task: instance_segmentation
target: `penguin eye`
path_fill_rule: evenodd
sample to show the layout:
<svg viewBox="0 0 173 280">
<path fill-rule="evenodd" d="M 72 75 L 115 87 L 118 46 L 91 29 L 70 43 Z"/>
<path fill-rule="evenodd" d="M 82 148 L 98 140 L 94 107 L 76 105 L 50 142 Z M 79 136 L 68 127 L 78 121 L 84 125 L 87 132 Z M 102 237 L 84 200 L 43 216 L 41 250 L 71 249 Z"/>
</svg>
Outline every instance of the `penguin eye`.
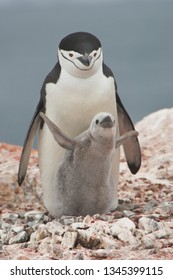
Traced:
<svg viewBox="0 0 173 280">
<path fill-rule="evenodd" d="M 99 124 L 99 120 L 97 119 L 95 123 L 98 124 Z"/>
<path fill-rule="evenodd" d="M 73 57 L 73 53 L 69 53 L 69 56 L 72 57 Z"/>
<path fill-rule="evenodd" d="M 94 52 L 93 56 L 96 57 L 97 53 L 98 52 Z"/>
</svg>

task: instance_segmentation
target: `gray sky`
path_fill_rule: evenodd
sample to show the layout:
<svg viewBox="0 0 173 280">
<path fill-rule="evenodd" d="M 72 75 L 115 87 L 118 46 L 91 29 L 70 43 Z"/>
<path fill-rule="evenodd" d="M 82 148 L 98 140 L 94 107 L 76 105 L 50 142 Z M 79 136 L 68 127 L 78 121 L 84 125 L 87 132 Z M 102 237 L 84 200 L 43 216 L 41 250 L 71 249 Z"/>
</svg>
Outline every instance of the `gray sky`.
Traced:
<svg viewBox="0 0 173 280">
<path fill-rule="evenodd" d="M 0 141 L 22 145 L 26 132 L 39 98 L 40 90 L 43 81 L 48 72 L 52 69 L 57 60 L 57 48 L 60 40 L 69 33 L 77 31 L 87 31 L 96 35 L 102 43 L 105 63 L 111 68 L 116 78 L 119 94 L 126 108 L 135 123 L 149 113 L 165 107 L 172 107 L 173 101 L 173 81 L 172 77 L 173 69 L 173 38 L 172 34 L 173 20 L 173 0 L 114 0 L 110 1 L 88 0 L 63 1 L 51 0 L 47 1 L 15 0 L 0 0 L 0 83 L 1 87 L 0 96 Z"/>
</svg>

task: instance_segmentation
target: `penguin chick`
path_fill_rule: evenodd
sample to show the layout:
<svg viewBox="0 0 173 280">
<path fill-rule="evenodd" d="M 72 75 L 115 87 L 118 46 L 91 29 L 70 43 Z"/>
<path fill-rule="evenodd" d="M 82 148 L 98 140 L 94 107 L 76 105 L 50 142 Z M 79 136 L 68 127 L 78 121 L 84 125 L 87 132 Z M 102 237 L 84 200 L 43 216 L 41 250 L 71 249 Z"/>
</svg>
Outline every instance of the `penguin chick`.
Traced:
<svg viewBox="0 0 173 280">
<path fill-rule="evenodd" d="M 56 189 L 54 195 L 55 201 L 55 205 L 45 205 L 52 216 L 58 218 L 64 215 L 69 215 L 76 216 L 89 214 L 89 215 L 106 213 L 112 210 L 112 205 L 114 205 L 115 193 L 117 187 L 111 173 L 113 158 L 115 157 L 116 149 L 122 144 L 130 138 L 139 136 L 137 131 L 130 131 L 119 137 L 118 138 L 117 124 L 115 123 L 115 119 L 111 113 L 101 112 L 96 115 L 92 120 L 89 129 L 85 131 L 73 139 L 69 137 L 62 131 L 44 114 L 40 112 L 40 115 L 47 125 L 57 143 L 66 150 L 64 157 L 60 163 L 57 162 Z"/>
</svg>

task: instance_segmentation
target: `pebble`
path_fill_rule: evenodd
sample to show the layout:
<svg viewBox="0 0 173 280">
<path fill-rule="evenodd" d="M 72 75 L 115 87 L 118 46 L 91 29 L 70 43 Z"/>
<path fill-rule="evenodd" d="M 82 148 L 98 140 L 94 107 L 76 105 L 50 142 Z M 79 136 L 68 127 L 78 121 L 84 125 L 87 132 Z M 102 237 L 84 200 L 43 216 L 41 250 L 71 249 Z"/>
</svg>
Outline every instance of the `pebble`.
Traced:
<svg viewBox="0 0 173 280">
<path fill-rule="evenodd" d="M 63 225 L 68 226 L 66 225 L 71 225 L 73 223 L 78 222 L 82 222 L 83 221 L 82 217 L 68 216 L 62 216 L 61 218 L 57 220 L 57 221 Z"/>
<path fill-rule="evenodd" d="M 44 238 L 49 236 L 51 235 L 48 230 L 46 226 L 47 225 L 41 224 L 40 224 L 37 230 L 31 234 L 30 240 L 33 241 L 38 241 L 44 239 Z"/>
<path fill-rule="evenodd" d="M 97 260 L 100 259 L 106 259 L 111 257 L 111 250 L 109 249 L 99 249 L 91 251 L 91 256 L 97 259 Z"/>
<path fill-rule="evenodd" d="M 100 247 L 104 249 L 118 249 L 119 247 L 119 242 L 118 244 L 117 240 L 111 238 L 105 235 L 102 235 L 100 239 Z"/>
<path fill-rule="evenodd" d="M 127 229 L 119 233 L 117 237 L 118 237 L 118 239 L 124 242 L 126 242 L 130 244 L 131 245 L 137 245 L 138 242 L 137 242 L 136 238 L 135 238 L 130 230 Z"/>
<path fill-rule="evenodd" d="M 83 220 L 83 224 L 86 226 L 89 226 L 94 220 L 90 215 L 86 215 L 88 216 L 85 216 Z"/>
<path fill-rule="evenodd" d="M 157 249 L 160 249 L 168 247 L 173 247 L 173 239 L 168 239 L 170 240 L 166 239 L 162 239 L 160 240 L 161 239 L 157 240 L 156 239 L 155 246 Z"/>
<path fill-rule="evenodd" d="M 8 240 L 6 243 L 7 235 L 5 230 L 0 230 L 0 239 L 3 245 L 4 244 L 8 244 Z"/>
<path fill-rule="evenodd" d="M 90 228 L 86 230 L 79 229 L 78 232 L 77 244 L 78 243 L 79 243 L 84 247 L 91 249 L 96 248 L 98 248 L 100 244 L 100 237 L 98 233 L 95 229 L 91 227 L 92 228 Z"/>
<path fill-rule="evenodd" d="M 110 228 L 108 224 L 101 220 L 100 221 L 96 221 L 91 225 L 91 229 L 92 228 L 97 232 L 99 233 L 97 234 L 106 234 L 110 235 Z"/>
<path fill-rule="evenodd" d="M 132 211 L 128 210 L 125 210 L 123 211 L 124 215 L 125 216 L 129 218 L 134 216 L 136 214 Z"/>
<path fill-rule="evenodd" d="M 71 223 L 71 228 L 75 230 L 80 229 L 86 229 L 90 227 L 83 222 L 77 222 L 72 224 Z"/>
<path fill-rule="evenodd" d="M 63 236 L 61 244 L 63 248 L 68 249 L 72 249 L 74 248 L 77 241 L 77 239 L 78 233 L 74 231 L 72 232 L 66 231 L 68 232 L 65 232 L 64 236 Z"/>
<path fill-rule="evenodd" d="M 173 203 L 171 202 L 163 202 L 163 203 L 159 205 L 155 211 L 157 213 L 161 214 L 172 215 L 173 213 Z"/>
<path fill-rule="evenodd" d="M 107 221 L 108 222 L 113 220 L 114 218 L 113 214 L 112 213 L 107 215 L 105 214 L 97 214 L 93 215 L 93 220 L 98 220 Z"/>
<path fill-rule="evenodd" d="M 124 217 L 124 215 L 122 211 L 115 211 L 111 213 L 111 217 L 112 219 L 111 220 L 123 218 L 121 217 Z"/>
<path fill-rule="evenodd" d="M 47 256 L 54 259 L 58 259 L 63 257 L 62 250 L 61 246 L 60 246 L 62 239 L 57 235 L 56 235 L 52 237 L 49 236 L 44 238 L 40 244 L 37 250 L 38 250 L 45 256 Z"/>
<path fill-rule="evenodd" d="M 36 211 L 30 211 L 26 213 L 25 212 L 24 218 L 25 216 L 25 221 L 26 223 L 36 221 L 34 220 L 38 220 L 43 221 L 44 219 L 44 212 Z"/>
<path fill-rule="evenodd" d="M 154 235 L 153 234 L 149 234 L 144 236 L 143 236 L 141 240 L 143 244 L 144 249 L 150 249 L 154 248 L 154 244 L 156 239 Z"/>
<path fill-rule="evenodd" d="M 51 248 L 52 253 L 52 257 L 55 259 L 62 259 L 63 257 L 63 253 L 64 249 L 62 249 L 61 244 L 58 239 L 57 241 L 55 238 L 53 238 L 51 244 L 50 248 Z"/>
<path fill-rule="evenodd" d="M 40 244 L 37 245 L 37 248 L 34 248 L 38 251 L 41 251 L 44 256 L 51 256 L 51 237 L 49 236 L 47 237 L 45 237 Z M 34 244 L 36 244 L 35 241 Z"/>
<path fill-rule="evenodd" d="M 15 232 L 16 233 L 21 233 L 19 232 L 24 231 L 24 226 L 21 226 L 16 225 L 12 226 L 11 230 Z"/>
<path fill-rule="evenodd" d="M 143 209 L 143 212 L 150 211 L 154 209 L 158 204 L 158 202 L 154 199 L 153 199 L 148 202 L 146 204 Z"/>
<path fill-rule="evenodd" d="M 111 233 L 113 236 L 117 236 L 122 232 L 126 230 L 128 230 L 133 233 L 134 233 L 134 232 L 136 228 L 136 227 L 133 221 L 126 217 L 124 217 L 115 222 L 111 228 Z"/>
<path fill-rule="evenodd" d="M 171 235 L 172 231 L 168 229 L 161 229 L 159 230 L 158 230 L 154 232 L 148 234 L 142 237 L 141 241 L 143 242 L 145 250 L 146 249 L 150 249 L 155 247 L 155 243 L 156 239 L 168 238 Z"/>
<path fill-rule="evenodd" d="M 162 224 L 158 222 L 153 219 L 147 218 L 148 217 L 143 217 L 139 219 L 138 224 L 138 228 L 144 231 L 145 233 L 146 234 L 151 233 L 155 231 L 163 228 L 163 225 Z"/>
<path fill-rule="evenodd" d="M 168 227 L 173 229 L 173 220 L 172 222 L 170 221 L 166 222 L 165 221 L 164 226 L 167 228 Z"/>
<path fill-rule="evenodd" d="M 170 229 L 161 229 L 157 231 L 156 231 L 153 233 L 156 238 L 158 239 L 165 238 L 169 237 L 172 233 L 172 230 Z"/>
<path fill-rule="evenodd" d="M 139 240 L 145 235 L 144 231 L 140 230 L 141 229 L 136 229 L 134 233 L 134 236 L 138 238 Z"/>
<path fill-rule="evenodd" d="M 84 256 L 83 252 L 79 252 L 74 255 L 72 255 L 70 259 L 73 260 L 84 260 Z"/>
<path fill-rule="evenodd" d="M 20 232 L 15 236 L 12 238 L 10 238 L 9 242 L 9 246 L 11 244 L 17 243 L 21 243 L 26 242 L 29 240 L 29 237 L 26 231 L 22 231 Z"/>
<path fill-rule="evenodd" d="M 11 227 L 10 223 L 5 222 L 1 222 L 0 227 L 2 230 L 7 230 Z"/>
<path fill-rule="evenodd" d="M 3 249 L 3 244 L 1 239 L 0 241 L 0 253 L 2 253 Z"/>
<path fill-rule="evenodd" d="M 7 222 L 15 222 L 16 220 L 19 216 L 18 214 L 12 213 L 3 213 L 5 214 L 1 214 L 1 219 Z"/>
<path fill-rule="evenodd" d="M 47 223 L 46 226 L 46 227 L 49 233 L 50 232 L 53 236 L 56 235 L 60 235 L 60 236 L 64 234 L 65 230 L 65 229 L 62 224 L 55 220 L 52 221 Z"/>
<path fill-rule="evenodd" d="M 111 228 L 110 231 L 113 236 L 115 237 L 119 236 L 117 235 L 120 234 L 123 230 L 120 226 L 115 223 Z"/>
</svg>

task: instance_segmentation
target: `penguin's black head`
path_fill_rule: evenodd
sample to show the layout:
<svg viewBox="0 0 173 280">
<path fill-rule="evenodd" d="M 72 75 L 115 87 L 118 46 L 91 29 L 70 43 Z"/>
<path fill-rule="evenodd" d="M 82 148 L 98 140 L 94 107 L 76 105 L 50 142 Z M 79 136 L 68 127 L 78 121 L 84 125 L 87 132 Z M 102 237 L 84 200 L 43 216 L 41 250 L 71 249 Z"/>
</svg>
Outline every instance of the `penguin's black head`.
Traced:
<svg viewBox="0 0 173 280">
<path fill-rule="evenodd" d="M 59 61 L 61 65 L 61 67 L 72 75 L 82 77 L 87 77 L 92 75 L 96 72 L 98 71 L 102 64 L 102 53 L 101 44 L 98 38 L 91 34 L 86 32 L 77 32 L 71 34 L 67 36 L 60 42 L 58 52 Z"/>
<path fill-rule="evenodd" d="M 101 49 L 101 44 L 98 38 L 91 34 L 86 32 L 78 32 L 70 34 L 63 39 L 62 40 L 59 45 L 59 48 L 63 50 L 70 51 L 74 51 L 84 55 L 86 53 L 90 54 L 92 52 L 95 50 L 96 52 L 100 47 Z"/>
</svg>

